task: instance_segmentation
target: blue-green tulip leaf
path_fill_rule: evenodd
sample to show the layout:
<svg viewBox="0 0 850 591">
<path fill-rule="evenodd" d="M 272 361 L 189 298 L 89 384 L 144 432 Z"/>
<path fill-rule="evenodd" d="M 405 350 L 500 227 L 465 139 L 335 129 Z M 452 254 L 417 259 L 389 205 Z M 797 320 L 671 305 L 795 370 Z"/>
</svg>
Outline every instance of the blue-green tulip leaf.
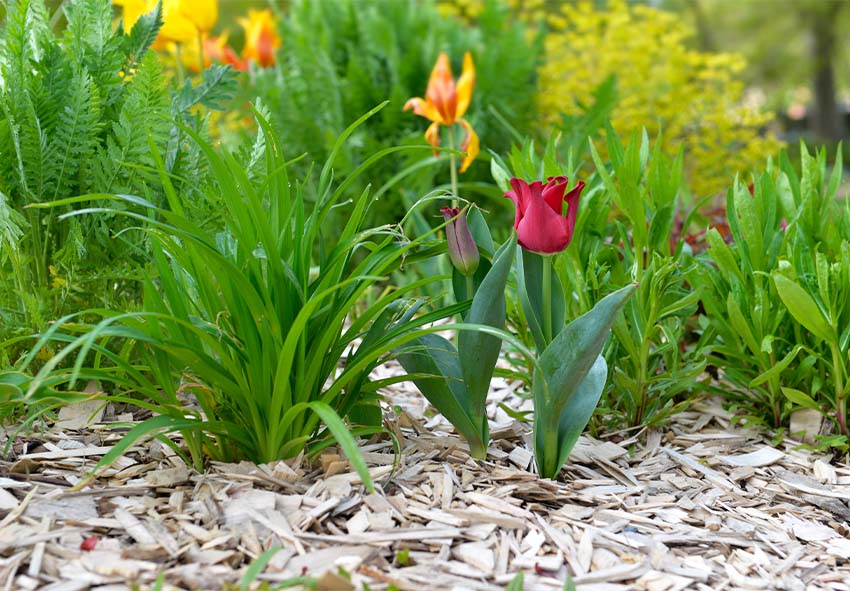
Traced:
<svg viewBox="0 0 850 591">
<path fill-rule="evenodd" d="M 602 299 L 588 312 L 569 324 L 554 339 L 539 359 L 539 367 L 534 374 L 532 389 L 535 406 L 535 440 L 536 460 L 541 476 L 555 478 L 566 456 L 560 451 L 565 448 L 567 456 L 574 441 L 568 446 L 573 431 L 561 435 L 561 418 L 566 409 L 585 409 L 586 400 L 572 400 L 577 396 L 592 400 L 599 378 L 593 377 L 587 386 L 583 386 L 585 379 L 594 367 L 599 371 L 598 359 L 617 316 L 636 289 L 636 285 L 630 285 L 616 291 Z M 564 427 L 573 430 L 583 418 L 578 416 L 575 422 Z M 580 425 L 582 430 L 586 421 Z M 593 403 L 594 409 L 598 396 Z"/>
<path fill-rule="evenodd" d="M 478 331 L 460 331 L 458 338 L 458 349 L 463 378 L 467 389 L 472 416 L 483 417 L 486 413 L 486 399 L 490 383 L 501 348 L 502 342 L 498 337 Z M 492 268 L 477 291 L 466 319 L 468 323 L 503 328 L 505 320 L 506 312 L 505 289 L 514 258 L 516 239 L 515 233 L 499 250 L 496 254 Z"/>
<path fill-rule="evenodd" d="M 470 449 L 485 454 L 488 435 L 486 416 L 475 418 L 471 411 L 470 397 L 464 382 L 457 351 L 452 343 L 437 334 L 429 334 L 418 338 L 398 352 L 397 359 L 420 391 L 426 398 L 455 428 L 469 442 Z"/>
</svg>

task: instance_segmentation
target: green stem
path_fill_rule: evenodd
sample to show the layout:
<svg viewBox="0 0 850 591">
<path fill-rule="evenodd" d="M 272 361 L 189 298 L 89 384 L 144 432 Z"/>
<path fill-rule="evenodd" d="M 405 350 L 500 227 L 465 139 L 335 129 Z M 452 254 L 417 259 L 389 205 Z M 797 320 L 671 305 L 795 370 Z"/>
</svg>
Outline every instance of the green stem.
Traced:
<svg viewBox="0 0 850 591">
<path fill-rule="evenodd" d="M 836 399 L 837 421 L 839 426 L 839 430 L 842 435 L 848 435 L 848 429 L 846 413 L 846 402 L 843 381 L 843 367 L 841 351 L 837 345 L 833 344 L 831 345 L 833 364 L 833 375 Z"/>
<path fill-rule="evenodd" d="M 181 45 L 179 42 L 175 44 L 175 52 L 176 68 L 177 76 L 178 88 L 182 88 L 184 79 L 184 73 L 183 69 Z"/>
<path fill-rule="evenodd" d="M 203 76 L 205 69 L 205 62 L 204 39 L 203 35 L 199 31 L 197 38 L 198 43 L 199 61 L 199 73 Z"/>
<path fill-rule="evenodd" d="M 458 203 L 458 178 L 456 157 L 453 151 L 450 155 L 450 168 L 452 199 L 452 208 L 457 207 Z M 454 124 L 449 127 L 449 148 L 453 150 L 455 149 L 455 141 Z"/>
<path fill-rule="evenodd" d="M 551 302 L 552 296 L 552 256 L 543 256 L 542 300 L 542 326 L 546 347 L 552 341 L 553 335 Z"/>
<path fill-rule="evenodd" d="M 471 299 L 475 296 L 474 280 L 474 276 L 471 274 L 465 276 L 466 282 L 466 291 L 467 299 Z"/>
<path fill-rule="evenodd" d="M 546 419 L 545 423 L 544 442 L 544 457 L 542 463 L 543 465 L 538 467 L 542 470 L 541 476 L 545 478 L 556 479 L 560 468 L 557 464 L 559 454 L 558 437 L 558 421 L 551 418 Z"/>
</svg>

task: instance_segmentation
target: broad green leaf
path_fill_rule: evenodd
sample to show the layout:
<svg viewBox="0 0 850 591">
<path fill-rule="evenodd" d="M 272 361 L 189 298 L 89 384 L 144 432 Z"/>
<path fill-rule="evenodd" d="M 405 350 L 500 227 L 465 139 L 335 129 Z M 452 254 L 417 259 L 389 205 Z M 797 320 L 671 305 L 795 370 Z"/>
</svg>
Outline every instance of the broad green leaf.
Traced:
<svg viewBox="0 0 850 591">
<path fill-rule="evenodd" d="M 780 298 L 794 318 L 804 327 L 820 339 L 827 343 L 834 343 L 836 336 L 814 299 L 807 293 L 805 289 L 781 273 L 776 273 L 772 275 Z"/>
<path fill-rule="evenodd" d="M 606 384 L 608 371 L 608 367 L 604 357 L 600 355 L 594 363 L 590 371 L 581 382 L 576 392 L 570 399 L 561 412 L 558 424 L 558 454 L 554 467 L 554 472 L 543 475 L 554 479 L 569 456 L 578 439 L 590 420 L 597 406 Z"/>
<path fill-rule="evenodd" d="M 760 220 L 755 201 L 743 184 L 737 183 L 732 191 L 743 240 L 743 244 L 738 246 L 749 252 L 749 258 L 755 270 L 763 270 L 764 252 L 764 244 Z"/>
<path fill-rule="evenodd" d="M 757 354 L 761 349 L 760 345 L 753 333 L 750 325 L 739 306 L 733 293 L 730 292 L 727 297 L 727 313 L 732 326 L 740 338 L 742 338 L 752 353 Z"/>
<path fill-rule="evenodd" d="M 719 233 L 715 228 L 709 228 L 706 234 L 706 240 L 709 246 L 708 251 L 720 271 L 726 280 L 731 283 L 733 275 L 742 284 L 747 284 L 744 276 L 731 250 Z"/>
<path fill-rule="evenodd" d="M 499 356 L 502 343 L 499 338 L 476 331 L 461 331 L 458 337 L 458 352 L 464 381 L 469 399 L 470 410 L 475 420 L 486 415 L 486 399 L 494 369 Z M 505 291 L 508 277 L 511 269 L 516 248 L 516 235 L 514 232 L 511 237 L 499 250 L 494 260 L 493 266 L 474 296 L 471 308 L 465 322 L 503 328 L 505 321 L 506 312 Z"/>
<path fill-rule="evenodd" d="M 598 382 L 598 376 L 591 379 L 587 386 L 582 386 L 586 377 L 596 364 L 615 320 L 625 304 L 635 291 L 636 285 L 629 285 L 603 298 L 590 311 L 569 324 L 552 342 L 540 357 L 539 368 L 534 373 L 532 389 L 535 406 L 535 445 L 537 456 L 537 464 L 544 476 L 554 477 L 562 464 L 558 462 L 563 449 L 567 448 L 574 431 L 583 418 L 577 415 L 575 422 L 564 424 L 564 438 L 560 437 L 561 428 L 559 424 L 566 408 L 584 410 L 584 400 L 572 400 L 579 392 L 583 393 L 585 399 L 590 400 Z M 586 421 L 580 425 L 579 431 L 586 425 Z"/>
<path fill-rule="evenodd" d="M 475 240 L 476 243 L 489 257 L 491 253 L 495 255 L 495 246 L 486 220 L 478 207 L 472 206 L 467 211 L 467 221 L 470 232 Z"/>
<path fill-rule="evenodd" d="M 820 411 L 822 410 L 821 405 L 810 396 L 800 390 L 788 387 L 782 387 L 781 389 L 786 398 L 793 403 L 802 407 Z"/>
<path fill-rule="evenodd" d="M 412 344 L 400 350 L 397 359 L 407 373 L 414 376 L 413 382 L 430 403 L 451 422 L 454 427 L 469 443 L 471 448 L 487 448 L 482 436 L 483 426 L 481 420 L 486 424 L 486 416 L 478 420 L 473 418 L 469 396 L 464 382 L 457 351 L 449 341 L 439 335 L 429 334 L 417 338 Z"/>
</svg>

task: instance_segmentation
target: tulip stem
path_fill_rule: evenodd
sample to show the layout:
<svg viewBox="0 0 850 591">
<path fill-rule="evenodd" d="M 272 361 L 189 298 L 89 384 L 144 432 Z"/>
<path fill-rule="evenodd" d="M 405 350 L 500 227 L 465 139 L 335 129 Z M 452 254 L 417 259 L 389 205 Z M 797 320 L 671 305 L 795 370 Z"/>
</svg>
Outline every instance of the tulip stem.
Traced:
<svg viewBox="0 0 850 591">
<path fill-rule="evenodd" d="M 453 151 L 450 154 L 450 170 L 451 180 L 452 202 L 452 207 L 458 207 L 458 182 L 456 156 Z M 455 148 L 455 140 L 454 125 L 448 125 L 449 143 L 449 148 L 454 151 Z"/>
<path fill-rule="evenodd" d="M 466 280 L 466 291 L 467 299 L 471 299 L 475 296 L 474 279 L 474 274 L 470 274 L 465 276 Z"/>
<path fill-rule="evenodd" d="M 552 312 L 551 308 L 552 290 L 552 257 L 544 255 L 543 260 L 542 295 L 542 320 L 544 337 L 546 346 L 552 341 Z"/>
<path fill-rule="evenodd" d="M 175 52 L 176 66 L 177 80 L 178 88 L 182 88 L 184 79 L 183 65 L 182 60 L 182 56 L 181 43 L 177 42 L 175 45 Z"/>
<path fill-rule="evenodd" d="M 198 43 L 199 61 L 199 71 L 203 77 L 204 72 L 206 67 L 205 64 L 205 49 L 204 34 L 199 31 L 197 39 Z"/>
</svg>

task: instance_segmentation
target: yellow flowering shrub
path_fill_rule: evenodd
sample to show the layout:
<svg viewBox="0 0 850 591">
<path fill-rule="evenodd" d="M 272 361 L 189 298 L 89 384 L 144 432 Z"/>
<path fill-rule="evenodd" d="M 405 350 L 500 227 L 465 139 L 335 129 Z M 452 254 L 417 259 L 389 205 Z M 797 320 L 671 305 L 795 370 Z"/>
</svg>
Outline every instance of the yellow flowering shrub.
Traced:
<svg viewBox="0 0 850 591">
<path fill-rule="evenodd" d="M 613 74 L 616 78 L 619 101 L 611 116 L 613 128 L 625 139 L 645 127 L 651 137 L 663 130 L 664 151 L 673 154 L 682 146 L 691 188 L 700 196 L 728 188 L 735 173 L 749 171 L 782 145 L 765 127 L 773 117 L 742 104 L 744 88 L 738 77 L 745 64 L 741 57 L 733 54 L 701 52 L 687 47 L 694 33 L 676 15 L 643 5 L 629 5 L 623 0 L 610 0 L 606 9 L 597 9 L 590 0 L 561 4 L 559 10 L 542 13 L 544 4 L 536 0 L 511 0 L 524 16 L 532 20 L 545 15 L 550 31 L 546 38 L 546 60 L 539 73 L 539 108 L 547 121 L 558 121 L 560 113 L 575 114 L 581 110 L 580 104 L 591 104 L 593 91 Z"/>
</svg>

